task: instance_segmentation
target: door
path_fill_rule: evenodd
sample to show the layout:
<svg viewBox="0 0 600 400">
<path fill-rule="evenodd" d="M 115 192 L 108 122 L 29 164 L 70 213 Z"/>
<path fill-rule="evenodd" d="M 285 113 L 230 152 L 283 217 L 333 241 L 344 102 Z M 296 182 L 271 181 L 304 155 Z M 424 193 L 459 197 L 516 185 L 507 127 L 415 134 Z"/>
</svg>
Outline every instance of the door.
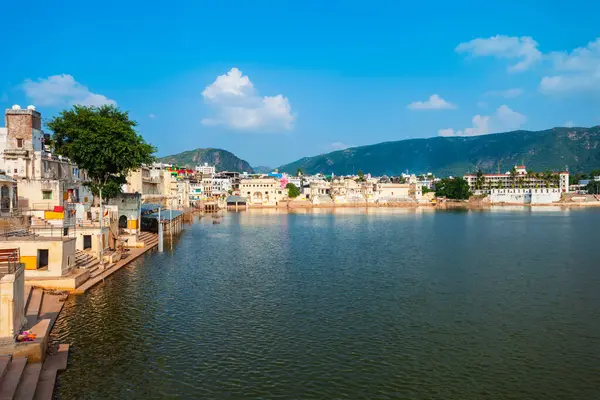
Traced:
<svg viewBox="0 0 600 400">
<path fill-rule="evenodd" d="M 92 236 L 90 235 L 84 235 L 83 238 L 83 248 L 84 250 L 89 249 L 92 247 Z"/>
<path fill-rule="evenodd" d="M 38 269 L 48 267 L 49 251 L 48 249 L 38 249 Z"/>
</svg>

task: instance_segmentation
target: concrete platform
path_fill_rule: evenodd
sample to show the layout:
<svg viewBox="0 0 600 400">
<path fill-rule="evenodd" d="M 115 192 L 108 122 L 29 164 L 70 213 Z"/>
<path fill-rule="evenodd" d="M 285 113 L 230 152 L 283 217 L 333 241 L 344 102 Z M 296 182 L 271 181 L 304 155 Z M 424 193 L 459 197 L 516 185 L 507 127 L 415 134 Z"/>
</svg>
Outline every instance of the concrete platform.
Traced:
<svg viewBox="0 0 600 400">
<path fill-rule="evenodd" d="M 63 277 L 36 277 L 26 278 L 25 281 L 27 285 L 39 287 L 47 289 L 62 290 L 73 290 L 82 284 L 90 278 L 90 270 L 86 269 L 76 269 L 68 275 Z"/>
<path fill-rule="evenodd" d="M 82 294 L 105 279 L 144 254 L 149 251 L 157 247 L 157 243 L 153 243 L 146 247 L 140 248 L 134 248 L 130 249 L 126 258 L 120 260 L 116 263 L 108 267 L 103 271 L 96 276 L 90 279 L 74 290 L 73 289 L 71 293 Z"/>
</svg>

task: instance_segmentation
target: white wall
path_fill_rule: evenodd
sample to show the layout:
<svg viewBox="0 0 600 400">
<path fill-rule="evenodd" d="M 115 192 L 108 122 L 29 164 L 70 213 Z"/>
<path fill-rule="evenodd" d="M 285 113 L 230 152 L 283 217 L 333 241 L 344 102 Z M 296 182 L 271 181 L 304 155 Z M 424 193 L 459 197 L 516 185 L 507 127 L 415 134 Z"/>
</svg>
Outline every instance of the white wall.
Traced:
<svg viewBox="0 0 600 400">
<path fill-rule="evenodd" d="M 499 203 L 503 202 L 507 203 L 524 204 L 549 204 L 555 202 L 560 201 L 561 197 L 560 189 L 556 188 L 523 189 L 522 189 L 492 189 L 489 198 L 492 203 Z"/>
</svg>

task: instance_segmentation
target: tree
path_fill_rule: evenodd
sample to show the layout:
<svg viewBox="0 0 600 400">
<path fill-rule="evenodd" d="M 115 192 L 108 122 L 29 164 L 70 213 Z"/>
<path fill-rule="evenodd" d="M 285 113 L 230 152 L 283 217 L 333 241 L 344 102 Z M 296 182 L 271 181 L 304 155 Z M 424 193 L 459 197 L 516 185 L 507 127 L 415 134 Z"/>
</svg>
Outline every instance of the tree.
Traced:
<svg viewBox="0 0 600 400">
<path fill-rule="evenodd" d="M 516 174 L 517 176 L 516 168 L 514 167 L 510 170 L 510 174 L 512 182 L 512 187 L 515 188 L 516 184 Z"/>
<path fill-rule="evenodd" d="M 364 172 L 361 170 L 359 170 L 357 174 L 358 178 L 358 181 L 362 181 L 361 182 L 365 180 L 364 176 Z"/>
<path fill-rule="evenodd" d="M 478 169 L 477 173 L 476 174 L 476 188 L 480 190 L 482 189 L 485 182 L 485 177 L 481 169 Z"/>
<path fill-rule="evenodd" d="M 288 189 L 288 196 L 291 198 L 295 198 L 299 196 L 300 195 L 300 191 L 293 183 L 289 183 L 286 185 L 286 189 Z"/>
<path fill-rule="evenodd" d="M 437 182 L 435 188 L 436 188 L 435 192 L 437 197 L 445 197 L 449 199 L 462 200 L 468 199 L 471 195 L 470 189 L 467 181 L 462 178 L 458 177 L 456 178 L 444 178 Z"/>
<path fill-rule="evenodd" d="M 152 155 L 155 151 L 154 147 L 146 142 L 135 130 L 137 123 L 129 119 L 128 112 L 122 111 L 113 105 L 105 105 L 98 107 L 75 106 L 71 109 L 63 111 L 48 123 L 48 127 L 54 132 L 53 137 L 54 152 L 60 155 L 65 156 L 77 164 L 79 168 L 86 171 L 89 179 L 88 185 L 96 197 L 101 189 L 104 198 L 114 197 L 121 192 L 121 186 L 130 171 L 140 168 L 142 164 L 152 163 L 154 159 Z"/>
<path fill-rule="evenodd" d="M 302 168 L 298 168 L 296 174 L 296 176 L 303 176 L 304 174 Z"/>
<path fill-rule="evenodd" d="M 588 194 L 600 194 L 600 181 L 592 181 L 594 180 L 590 181 L 586 187 Z"/>
</svg>

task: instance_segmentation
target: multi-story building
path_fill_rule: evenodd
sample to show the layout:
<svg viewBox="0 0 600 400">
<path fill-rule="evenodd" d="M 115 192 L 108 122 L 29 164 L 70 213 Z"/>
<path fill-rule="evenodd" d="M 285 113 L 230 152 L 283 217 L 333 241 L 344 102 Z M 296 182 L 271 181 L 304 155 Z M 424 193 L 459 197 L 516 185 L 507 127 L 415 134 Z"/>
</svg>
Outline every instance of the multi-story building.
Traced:
<svg viewBox="0 0 600 400">
<path fill-rule="evenodd" d="M 195 167 L 196 174 L 197 173 L 202 174 L 203 177 L 211 177 L 216 173 L 216 169 L 215 166 L 211 166 L 207 164 L 209 163 L 204 163 L 203 165 L 199 165 Z"/>
<path fill-rule="evenodd" d="M 195 178 L 191 178 L 189 181 L 189 197 L 190 203 L 194 203 L 202 200 L 203 196 L 203 185 L 201 180 Z"/>
<path fill-rule="evenodd" d="M 558 193 L 569 193 L 569 172 L 536 173 L 528 172 L 525 166 L 515 166 L 514 169 L 503 174 L 468 174 L 464 175 L 464 179 L 468 182 L 472 192 L 476 194 L 490 194 L 493 189 L 548 189 L 552 188 L 557 189 Z"/>
<path fill-rule="evenodd" d="M 242 196 L 246 197 L 249 205 L 259 205 L 270 206 L 277 205 L 279 202 L 288 198 L 288 189 L 282 188 L 279 180 L 274 178 L 259 178 L 257 179 L 242 179 L 240 182 L 240 188 L 239 190 Z"/>
<path fill-rule="evenodd" d="M 56 207 L 66 208 L 68 204 L 79 203 L 84 203 L 88 205 L 92 202 L 92 194 L 82 183 L 87 179 L 86 174 L 66 157 L 52 155 L 44 144 L 46 137 L 45 133 L 41 130 L 41 114 L 32 106 L 22 110 L 19 106 L 14 106 L 5 112 L 6 127 L 0 131 L 0 169 L 17 182 L 17 194 L 12 196 L 13 201 L 8 205 L 14 208 L 22 208 L 32 211 L 45 211 L 52 210 Z"/>
<path fill-rule="evenodd" d="M 232 184 L 230 178 L 221 178 L 213 177 L 211 181 L 212 191 L 213 196 L 219 196 L 228 195 L 230 190 L 232 190 Z"/>
</svg>

